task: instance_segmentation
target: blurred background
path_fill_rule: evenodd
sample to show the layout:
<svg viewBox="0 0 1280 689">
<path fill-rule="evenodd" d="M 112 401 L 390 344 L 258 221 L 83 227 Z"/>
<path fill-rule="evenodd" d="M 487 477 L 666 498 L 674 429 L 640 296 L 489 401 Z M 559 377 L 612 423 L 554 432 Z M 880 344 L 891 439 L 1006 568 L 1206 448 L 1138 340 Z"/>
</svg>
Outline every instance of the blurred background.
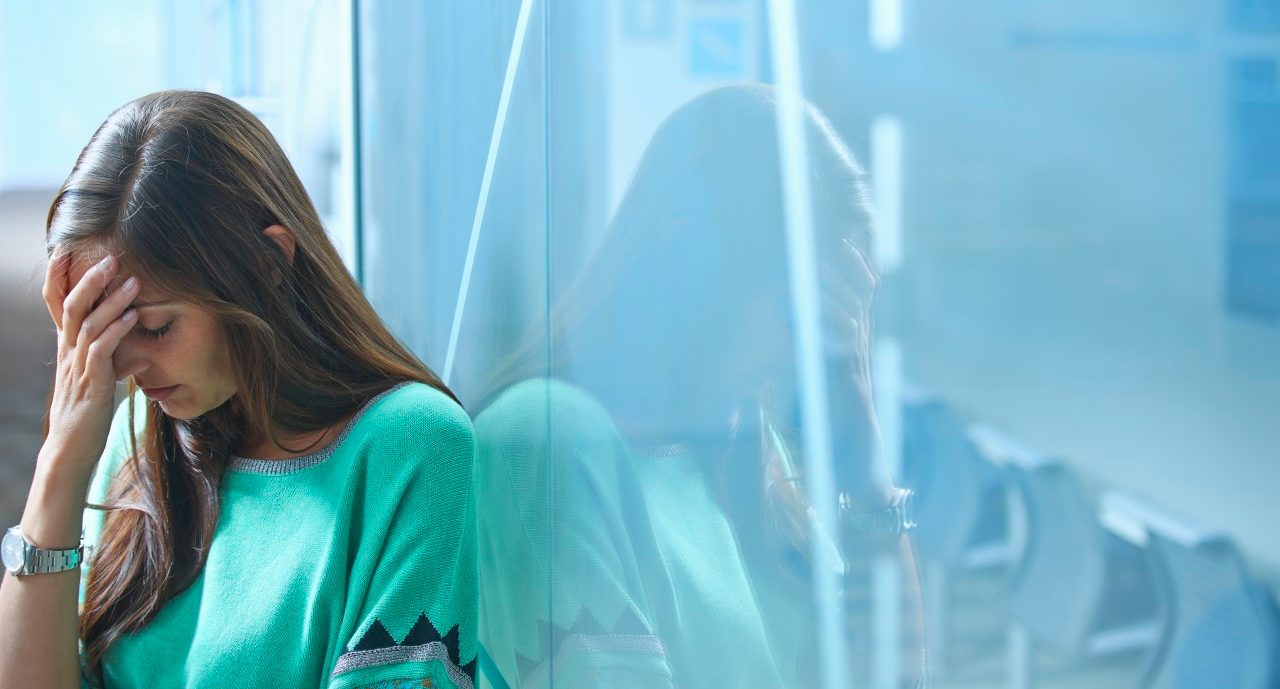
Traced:
<svg viewBox="0 0 1280 689">
<path fill-rule="evenodd" d="M 803 97 L 867 176 L 874 240 L 866 247 L 880 284 L 865 328 L 879 436 L 874 459 L 898 485 L 915 489 L 915 561 L 874 554 L 865 581 L 842 583 L 863 648 L 849 654 L 821 621 L 832 590 L 816 566 L 799 594 L 819 611 L 806 624 L 824 670 L 800 686 L 914 686 L 925 650 L 930 687 L 1280 687 L 1280 499 L 1280 6 L 1276 0 L 1212 0 L 1194 3 L 1039 0 L 930 3 L 908 0 L 522 0 L 467 3 L 430 0 L 132 0 L 108 4 L 71 0 L 54 6 L 0 0 L 0 367 L 0 517 L 16 524 L 29 486 L 53 356 L 53 333 L 40 294 L 47 206 L 96 126 L 120 104 L 160 88 L 203 88 L 235 98 L 265 121 L 291 158 L 340 251 L 391 329 L 450 384 L 473 414 L 484 414 L 514 356 L 527 376 L 578 381 L 619 421 L 581 348 L 560 347 L 559 307 L 593 284 L 647 150 L 669 116 L 701 95 L 736 84 L 771 84 L 779 112 Z M 802 212 L 815 190 L 801 124 L 779 116 L 775 142 L 783 221 L 770 231 L 791 381 L 806 401 L 797 418 L 810 501 L 836 496 L 819 478 L 842 461 L 813 439 L 841 432 L 823 372 L 825 313 L 816 267 L 827 264 L 820 217 Z M 739 288 L 731 259 L 699 263 L 698 286 L 730 303 Z M 628 305 L 676 297 L 657 287 L 627 294 L 614 318 L 626 319 Z M 533 687 L 495 656 L 486 682 Z M 659 174 L 698 181 L 690 165 L 669 157 Z M 651 434 L 648 450 L 678 444 L 674 426 Z M 736 346 L 765 358 L 767 337 L 742 336 Z M 662 359 L 617 359 L 663 378 Z M 684 284 L 658 267 L 652 283 Z M 725 191 L 724 180 L 703 179 L 705 189 Z M 697 326 L 671 317 L 670 332 Z M 721 382 L 683 379 L 690 390 Z M 677 248 L 694 236 L 664 235 Z M 923 605 L 903 600 L 918 585 Z"/>
</svg>

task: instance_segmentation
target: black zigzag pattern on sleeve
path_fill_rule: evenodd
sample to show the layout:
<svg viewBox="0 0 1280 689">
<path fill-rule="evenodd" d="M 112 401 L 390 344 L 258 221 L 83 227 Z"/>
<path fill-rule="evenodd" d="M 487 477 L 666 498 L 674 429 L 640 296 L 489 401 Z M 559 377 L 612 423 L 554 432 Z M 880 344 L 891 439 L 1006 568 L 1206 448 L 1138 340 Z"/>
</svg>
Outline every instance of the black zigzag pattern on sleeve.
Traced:
<svg viewBox="0 0 1280 689">
<path fill-rule="evenodd" d="M 539 647 L 537 660 L 515 653 L 516 669 L 522 684 L 540 667 L 559 652 L 566 639 L 575 636 L 602 639 L 611 637 L 617 639 L 624 637 L 652 639 L 654 648 L 661 648 L 661 643 L 654 634 L 633 609 L 626 608 L 615 623 L 612 629 L 606 629 L 588 610 L 582 608 L 573 624 L 568 629 L 553 623 L 542 621 L 537 622 L 538 629 L 537 636 Z"/>
<path fill-rule="evenodd" d="M 398 645 L 380 620 L 375 620 L 357 644 L 349 650 L 356 651 L 365 651 L 391 647 Z"/>
<path fill-rule="evenodd" d="M 460 656 L 460 638 L 459 625 L 455 624 L 442 636 L 427 614 L 422 612 L 414 625 L 401 641 L 397 642 L 381 621 L 376 618 L 356 644 L 349 648 L 349 653 L 403 649 L 426 646 L 436 643 L 442 644 L 447 653 L 448 660 L 470 678 L 474 684 L 478 661 L 475 656 L 467 663 L 462 662 Z"/>
</svg>

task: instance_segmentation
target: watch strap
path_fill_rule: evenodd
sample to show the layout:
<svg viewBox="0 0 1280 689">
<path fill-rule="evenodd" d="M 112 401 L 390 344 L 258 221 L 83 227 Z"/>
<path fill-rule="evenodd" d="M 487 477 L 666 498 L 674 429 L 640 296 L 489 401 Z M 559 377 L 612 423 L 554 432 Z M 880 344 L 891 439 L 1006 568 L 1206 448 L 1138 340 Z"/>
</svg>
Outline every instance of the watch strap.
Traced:
<svg viewBox="0 0 1280 689">
<path fill-rule="evenodd" d="M 9 570 L 16 576 L 35 574 L 53 573 L 75 569 L 84 561 L 85 548 L 83 540 L 84 535 L 82 530 L 80 546 L 72 548 L 40 548 L 30 541 L 22 532 L 20 526 L 15 526 L 9 529 L 5 537 L 6 543 L 12 536 L 21 540 L 21 565 L 14 570 Z"/>
<path fill-rule="evenodd" d="M 74 569 L 80 565 L 83 559 L 84 546 L 82 545 L 72 549 L 43 549 L 33 546 L 29 549 L 25 564 L 22 574 L 30 574 L 53 573 Z"/>
<path fill-rule="evenodd" d="M 915 528 L 913 501 L 914 492 L 910 489 L 896 488 L 889 506 L 881 510 L 870 512 L 855 511 L 846 497 L 842 495 L 840 503 L 840 520 L 845 528 L 858 533 L 905 534 Z"/>
</svg>

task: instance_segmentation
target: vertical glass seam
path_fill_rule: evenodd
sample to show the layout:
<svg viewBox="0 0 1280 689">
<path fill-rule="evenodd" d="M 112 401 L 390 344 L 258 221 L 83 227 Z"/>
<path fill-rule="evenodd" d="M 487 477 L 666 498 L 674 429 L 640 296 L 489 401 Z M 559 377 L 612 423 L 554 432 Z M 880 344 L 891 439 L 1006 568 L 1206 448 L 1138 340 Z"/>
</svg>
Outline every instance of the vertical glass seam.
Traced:
<svg viewBox="0 0 1280 689">
<path fill-rule="evenodd" d="M 816 518 L 813 530 L 837 534 L 836 502 L 822 334 L 816 246 L 807 171 L 809 167 L 805 123 L 805 110 L 795 5 L 792 0 L 767 0 L 773 73 L 777 90 L 777 130 L 784 210 L 788 272 L 796 332 L 795 361 L 800 386 L 806 483 Z M 819 545 L 827 541 L 816 536 L 813 540 L 814 584 L 822 685 L 830 689 L 846 688 L 845 637 L 841 619 L 843 607 L 831 552 Z"/>
<path fill-rule="evenodd" d="M 364 289 L 364 213 L 363 180 L 364 174 L 362 104 L 363 95 L 361 88 L 362 59 L 360 38 L 361 28 L 360 18 L 361 6 L 360 0 L 350 0 L 351 15 L 352 105 L 352 120 L 353 134 L 352 145 L 353 167 L 353 208 L 352 212 L 353 232 L 353 262 L 356 282 Z"/>
</svg>

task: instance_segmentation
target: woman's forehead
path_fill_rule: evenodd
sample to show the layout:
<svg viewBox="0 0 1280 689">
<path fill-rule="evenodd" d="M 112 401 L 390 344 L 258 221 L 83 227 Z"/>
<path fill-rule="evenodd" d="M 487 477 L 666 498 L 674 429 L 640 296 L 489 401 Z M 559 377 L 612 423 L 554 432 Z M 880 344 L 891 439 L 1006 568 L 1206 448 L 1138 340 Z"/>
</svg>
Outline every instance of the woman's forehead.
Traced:
<svg viewBox="0 0 1280 689">
<path fill-rule="evenodd" d="M 69 275 L 74 279 L 78 279 L 98 262 L 110 253 L 104 246 L 94 243 L 73 249 L 70 253 Z"/>
<path fill-rule="evenodd" d="M 68 289 L 72 288 L 81 281 L 85 274 L 108 254 L 107 250 L 100 246 L 93 245 L 71 251 L 67 272 L 68 282 Z"/>
<path fill-rule="evenodd" d="M 120 260 L 120 255 L 115 252 L 110 252 L 100 245 L 89 245 L 72 252 L 68 269 L 68 289 L 72 288 L 79 283 L 86 273 L 110 253 Z M 170 298 L 166 292 L 144 282 L 141 291 L 138 296 L 137 302 L 159 302 Z M 122 264 L 121 268 L 108 284 L 104 294 L 109 294 L 119 288 L 127 278 L 134 274 L 127 264 Z"/>
</svg>

